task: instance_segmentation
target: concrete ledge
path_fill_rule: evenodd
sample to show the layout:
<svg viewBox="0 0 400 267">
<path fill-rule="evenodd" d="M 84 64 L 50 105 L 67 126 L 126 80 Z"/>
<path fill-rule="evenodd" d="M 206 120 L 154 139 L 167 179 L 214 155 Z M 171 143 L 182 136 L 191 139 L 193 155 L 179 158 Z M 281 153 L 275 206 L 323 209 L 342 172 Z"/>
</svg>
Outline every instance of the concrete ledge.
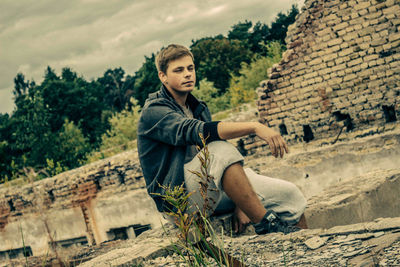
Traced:
<svg viewBox="0 0 400 267">
<path fill-rule="evenodd" d="M 399 168 L 400 156 L 400 128 L 395 131 L 379 135 L 365 137 L 346 142 L 339 142 L 333 145 L 323 144 L 319 142 L 311 142 L 308 144 L 300 144 L 290 147 L 291 152 L 282 159 L 272 157 L 268 150 L 253 157 L 246 157 L 246 167 L 250 167 L 258 173 L 271 177 L 287 180 L 297 185 L 304 194 L 307 199 L 320 194 L 324 190 L 341 182 L 351 180 L 355 177 L 365 175 L 372 172 Z"/>
<path fill-rule="evenodd" d="M 400 169 L 394 169 L 392 170 L 385 170 L 373 172 L 353 178 L 352 180 L 340 183 L 325 190 L 308 200 L 308 206 L 305 213 L 309 228 L 329 228 L 338 225 L 344 225 L 370 221 L 380 217 L 396 217 L 400 216 L 400 206 L 397 200 L 400 193 Z"/>
</svg>

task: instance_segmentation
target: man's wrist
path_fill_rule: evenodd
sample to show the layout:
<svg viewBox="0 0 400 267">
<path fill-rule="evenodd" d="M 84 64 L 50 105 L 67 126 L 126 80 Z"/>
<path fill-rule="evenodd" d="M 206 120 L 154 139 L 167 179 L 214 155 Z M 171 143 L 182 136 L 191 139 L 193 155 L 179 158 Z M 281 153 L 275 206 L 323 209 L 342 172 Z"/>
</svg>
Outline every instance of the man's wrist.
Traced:
<svg viewBox="0 0 400 267">
<path fill-rule="evenodd" d="M 265 126 L 265 125 L 262 124 L 258 122 L 254 122 L 253 129 L 253 133 L 256 134 L 257 134 L 258 130 Z"/>
</svg>

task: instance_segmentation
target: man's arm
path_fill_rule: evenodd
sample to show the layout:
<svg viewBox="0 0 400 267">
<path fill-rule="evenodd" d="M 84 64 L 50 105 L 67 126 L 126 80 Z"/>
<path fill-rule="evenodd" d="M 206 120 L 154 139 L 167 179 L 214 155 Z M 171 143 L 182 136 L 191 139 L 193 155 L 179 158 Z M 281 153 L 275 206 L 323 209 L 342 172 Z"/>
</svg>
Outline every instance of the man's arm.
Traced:
<svg viewBox="0 0 400 267">
<path fill-rule="evenodd" d="M 146 137 L 157 141 L 175 146 L 198 145 L 202 146 L 202 141 L 200 138 L 199 133 L 203 133 L 203 136 L 208 136 L 207 142 L 211 142 L 216 140 L 220 140 L 217 130 L 218 121 L 210 121 L 206 122 L 201 120 L 186 117 L 181 113 L 177 111 L 167 103 L 163 102 L 156 102 L 149 105 L 142 110 L 138 125 L 138 136 L 146 136 Z"/>
<path fill-rule="evenodd" d="M 288 147 L 281 135 L 274 130 L 260 123 L 256 122 L 219 122 L 217 126 L 218 134 L 221 139 L 231 139 L 240 137 L 245 136 L 251 134 L 255 134 L 262 139 L 267 142 L 271 150 L 272 154 L 277 158 L 279 154 L 282 159 L 285 152 L 287 153 L 289 152 Z"/>
</svg>

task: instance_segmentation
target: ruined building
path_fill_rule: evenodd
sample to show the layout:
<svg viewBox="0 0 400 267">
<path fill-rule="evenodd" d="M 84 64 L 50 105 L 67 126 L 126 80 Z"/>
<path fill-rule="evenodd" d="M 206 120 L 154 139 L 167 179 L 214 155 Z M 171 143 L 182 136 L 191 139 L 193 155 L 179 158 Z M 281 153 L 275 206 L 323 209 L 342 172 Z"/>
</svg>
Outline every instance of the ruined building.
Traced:
<svg viewBox="0 0 400 267">
<path fill-rule="evenodd" d="M 261 82 L 258 91 L 258 107 L 261 122 L 276 128 L 291 142 L 306 142 L 316 139 L 337 136 L 341 133 L 397 121 L 400 115 L 400 5 L 398 0 L 381 1 L 377 0 L 365 1 L 333 1 L 312 0 L 306 1 L 295 23 L 289 27 L 286 40 L 287 50 L 279 63 L 273 66 L 268 80 Z M 255 139 L 247 138 L 244 142 L 246 149 L 254 152 L 263 144 Z"/>
<path fill-rule="evenodd" d="M 386 131 L 389 125 L 395 125 L 400 113 L 400 0 L 375 1 L 306 0 L 303 8 L 294 25 L 289 28 L 286 51 L 281 62 L 272 68 L 269 79 L 262 82 L 257 90 L 259 115 L 262 122 L 278 129 L 291 144 L 305 144 L 313 140 L 331 139 L 358 131 L 365 131 L 373 133 Z M 0 186 L 0 262 L 25 255 L 45 255 L 57 247 L 77 247 L 89 244 L 99 244 L 108 240 L 134 238 L 145 230 L 159 226 L 161 220 L 153 202 L 147 194 L 136 152 L 131 151 L 43 180 L 16 187 Z M 248 164 L 261 173 L 269 166 L 271 176 L 283 177 L 296 183 L 309 199 L 338 182 L 350 172 L 354 176 L 374 171 L 373 175 L 362 176 L 356 185 L 350 183 L 339 197 L 335 197 L 339 189 L 323 194 L 338 202 L 337 210 L 347 201 L 358 200 L 352 203 L 354 209 L 359 207 L 358 203 L 364 203 L 363 213 L 347 221 L 343 217 L 343 223 L 366 221 L 377 216 L 392 216 L 399 213 L 398 206 L 392 201 L 400 180 L 397 171 L 380 171 L 384 169 L 396 169 L 396 162 L 393 158 L 400 159 L 400 134 L 394 134 L 348 146 L 343 145 L 307 153 L 291 154 L 286 161 L 266 163 L 265 156 L 259 166 L 256 159 Z M 314 198 L 310 203 L 308 215 L 317 227 L 332 227 L 319 216 L 325 212 L 329 218 L 338 218 L 335 210 L 320 209 L 321 198 Z M 248 155 L 266 151 L 265 143 L 251 137 L 242 139 L 241 145 Z M 372 201 L 365 199 L 369 192 L 376 192 L 377 197 Z M 381 179 L 384 186 L 372 183 Z M 375 188 L 365 188 L 360 185 L 371 185 Z M 328 170 L 336 171 L 336 178 Z M 390 207 L 387 214 L 382 207 Z M 350 191 L 356 187 L 357 195 Z M 350 153 L 343 155 L 343 150 Z M 329 181 L 323 184 L 319 181 Z"/>
<path fill-rule="evenodd" d="M 133 238 L 145 231 L 160 225 L 161 219 L 158 214 L 154 203 L 147 194 L 136 152 L 126 152 L 58 175 L 54 177 L 21 186 L 8 187 L 3 185 L 0 189 L 0 261 L 21 257 L 25 255 L 45 255 L 52 252 L 54 247 L 65 248 L 98 244 L 109 240 Z"/>
</svg>

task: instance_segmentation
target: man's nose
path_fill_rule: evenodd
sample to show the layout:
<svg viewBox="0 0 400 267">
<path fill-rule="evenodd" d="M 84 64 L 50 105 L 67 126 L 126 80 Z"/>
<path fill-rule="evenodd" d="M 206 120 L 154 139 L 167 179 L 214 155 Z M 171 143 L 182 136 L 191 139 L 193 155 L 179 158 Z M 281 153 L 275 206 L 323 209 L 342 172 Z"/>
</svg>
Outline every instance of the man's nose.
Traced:
<svg viewBox="0 0 400 267">
<path fill-rule="evenodd" d="M 187 77 L 189 77 L 193 74 L 188 70 L 186 69 L 184 74 L 186 78 Z"/>
</svg>

